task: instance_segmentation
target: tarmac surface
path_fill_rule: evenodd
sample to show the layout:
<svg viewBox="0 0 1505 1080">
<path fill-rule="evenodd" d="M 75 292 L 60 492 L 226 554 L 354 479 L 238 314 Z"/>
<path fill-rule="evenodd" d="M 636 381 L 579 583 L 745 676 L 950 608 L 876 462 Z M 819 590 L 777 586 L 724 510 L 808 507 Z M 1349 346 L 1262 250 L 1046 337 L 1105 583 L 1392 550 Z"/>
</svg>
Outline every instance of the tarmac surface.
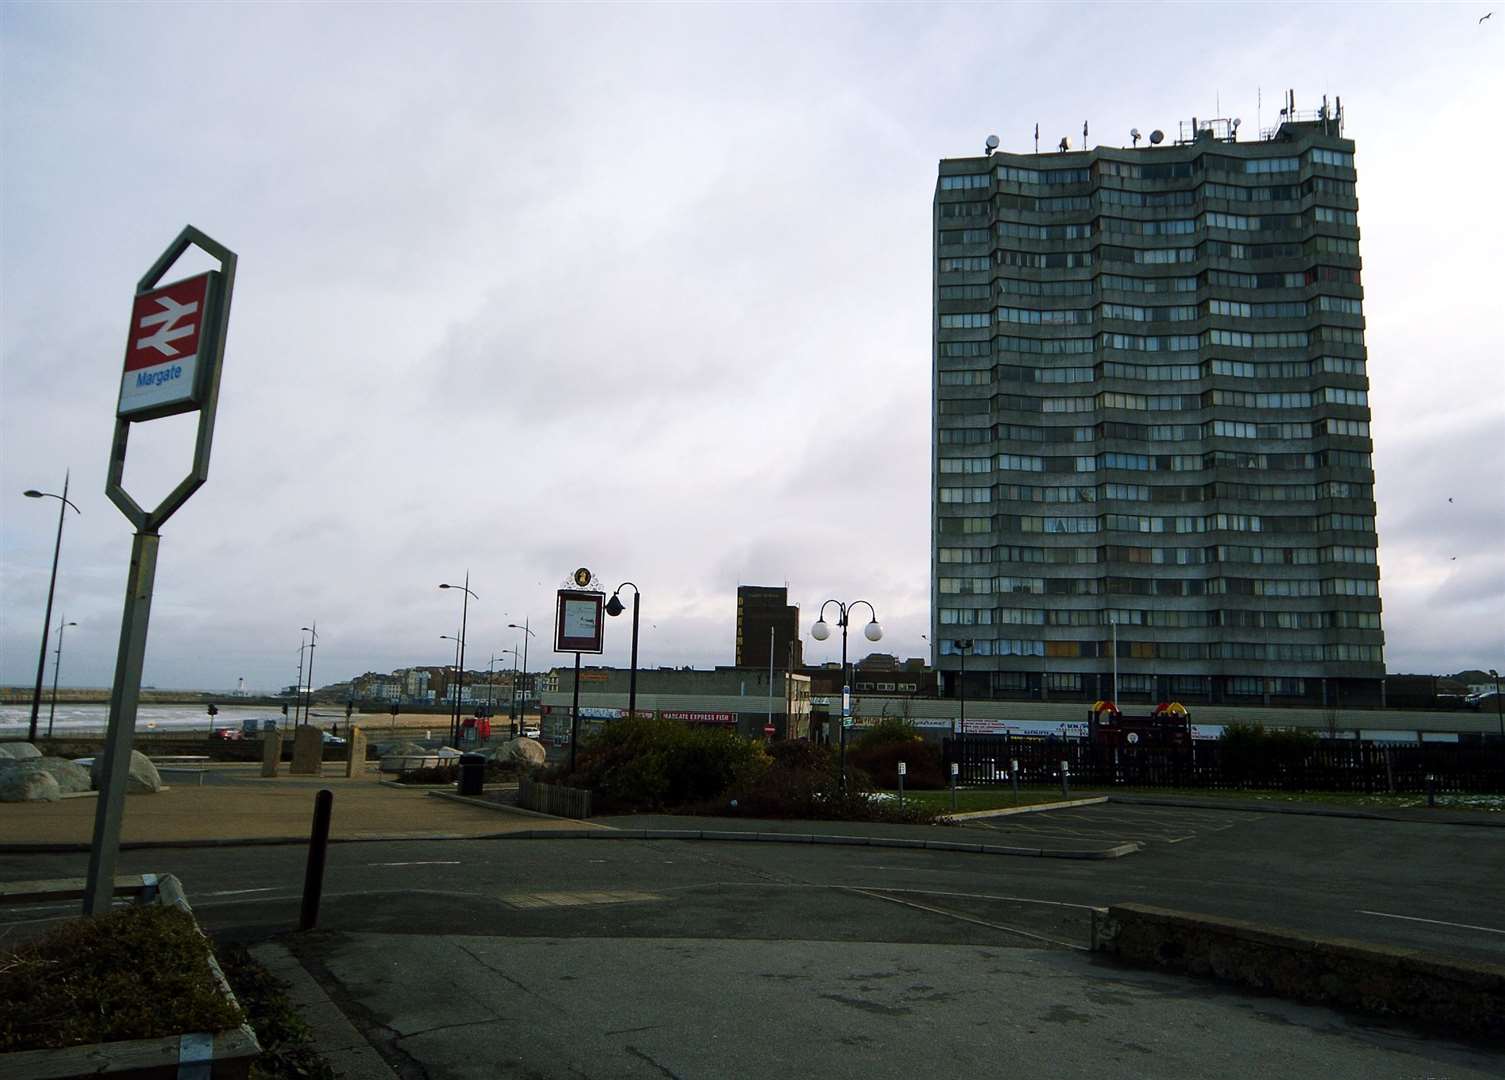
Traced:
<svg viewBox="0 0 1505 1080">
<path fill-rule="evenodd" d="M 406 1077 L 682 1077 L 989 1075 L 1021 1068 L 1050 1076 L 1505 1076 L 1502 1048 L 1471 1045 L 1367 1018 L 1230 990 L 1211 982 L 1121 968 L 1087 952 L 1090 907 L 1131 900 L 1502 964 L 1505 956 L 1505 829 L 1182 807 L 1109 804 L 980 820 L 933 831 L 951 839 L 1020 846 L 1143 844 L 1136 854 L 1113 860 L 1047 859 L 880 847 L 729 841 L 471 838 L 379 840 L 331 846 L 319 931 L 294 935 L 306 853 L 301 845 L 144 848 L 122 852 L 119 873 L 176 873 L 205 928 L 225 938 L 281 942 L 396 1074 Z M 300 833 L 318 785 L 336 789 L 335 829 L 367 830 L 378 802 L 390 806 L 390 824 L 425 833 L 462 811 L 480 834 L 537 829 L 546 819 L 474 808 L 370 783 L 369 807 L 335 781 L 204 787 L 223 799 L 239 788 L 290 792 L 302 806 Z M 0 851 L 0 881 L 82 876 L 84 853 Z M 890 834 L 879 827 L 830 823 L 667 818 L 668 826 Z M 69 906 L 0 908 L 0 935 L 75 914 Z M 131 797 L 126 820 L 152 800 L 212 815 L 213 806 L 181 803 L 167 795 Z M 600 819 L 602 823 L 643 829 L 656 818 Z M 0 811 L 4 836 L 17 832 L 9 805 Z"/>
</svg>

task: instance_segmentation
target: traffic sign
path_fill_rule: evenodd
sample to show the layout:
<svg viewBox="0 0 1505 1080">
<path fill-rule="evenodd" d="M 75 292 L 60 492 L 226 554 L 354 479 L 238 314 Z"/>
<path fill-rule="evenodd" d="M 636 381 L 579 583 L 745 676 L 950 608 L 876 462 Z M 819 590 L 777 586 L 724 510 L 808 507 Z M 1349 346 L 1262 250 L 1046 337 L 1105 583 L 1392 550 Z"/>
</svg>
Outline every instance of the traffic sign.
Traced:
<svg viewBox="0 0 1505 1080">
<path fill-rule="evenodd" d="M 845 717 L 843 720 L 843 728 L 849 729 L 854 726 L 854 719 L 851 717 Z"/>
<path fill-rule="evenodd" d="M 775 726 L 770 724 L 763 727 L 764 734 L 772 735 L 776 732 Z"/>
<path fill-rule="evenodd" d="M 216 358 L 214 307 L 220 299 L 222 275 L 211 272 L 138 293 L 133 302 L 117 414 L 120 418 L 149 419 L 201 408 L 209 369 Z"/>
</svg>

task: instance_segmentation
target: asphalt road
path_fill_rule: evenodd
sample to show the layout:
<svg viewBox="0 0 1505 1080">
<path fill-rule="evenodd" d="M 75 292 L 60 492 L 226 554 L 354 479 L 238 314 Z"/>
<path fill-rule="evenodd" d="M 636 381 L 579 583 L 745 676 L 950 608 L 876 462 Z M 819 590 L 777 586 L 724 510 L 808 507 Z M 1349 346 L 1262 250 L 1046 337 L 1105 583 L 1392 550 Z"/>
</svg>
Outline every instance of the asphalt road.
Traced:
<svg viewBox="0 0 1505 1080">
<path fill-rule="evenodd" d="M 1131 900 L 1505 963 L 1505 829 L 1111 804 L 983 821 L 950 831 L 957 837 L 1019 846 L 1145 844 L 1143 851 L 1119 860 L 1059 860 L 902 849 L 769 843 L 618 840 L 469 840 L 332 844 L 319 932 L 282 938 L 402 1078 L 533 1078 L 908 1077 L 938 1071 L 964 1078 L 1018 1070 L 1048 1076 L 1147 1076 L 1470 1077 L 1505 1076 L 1499 1049 L 1466 1045 L 1360 1017 L 1242 993 L 1207 981 L 1121 968 L 1087 952 L 1090 907 Z M 225 938 L 262 939 L 296 925 L 306 852 L 297 845 L 123 851 L 118 871 L 178 874 L 202 923 Z M 83 875 L 86 855 L 0 854 L 0 881 Z M 74 906 L 0 908 L 0 936 L 19 937 L 75 912 Z"/>
<path fill-rule="evenodd" d="M 956 837 L 1017 844 L 1140 841 L 1145 850 L 1124 859 L 1100 861 L 1053 860 L 877 848 L 665 841 L 458 840 L 441 842 L 380 842 L 331 845 L 325 889 L 324 926 L 353 930 L 558 936 L 705 936 L 760 939 L 968 942 L 987 923 L 1016 944 L 1041 938 L 1066 945 L 1087 944 L 1089 907 L 1129 901 L 1258 921 L 1304 931 L 1505 963 L 1505 829 L 1111 804 L 998 819 L 954 830 Z M 292 925 L 303 880 L 304 851 L 298 846 L 126 851 L 120 856 L 120 873 L 174 872 L 209 926 L 251 934 Z M 0 855 L 0 881 L 83 875 L 86 855 Z M 526 897 L 625 890 L 662 900 L 584 905 L 533 903 Z M 0 912 L 0 924 L 46 914 L 29 908 Z"/>
</svg>

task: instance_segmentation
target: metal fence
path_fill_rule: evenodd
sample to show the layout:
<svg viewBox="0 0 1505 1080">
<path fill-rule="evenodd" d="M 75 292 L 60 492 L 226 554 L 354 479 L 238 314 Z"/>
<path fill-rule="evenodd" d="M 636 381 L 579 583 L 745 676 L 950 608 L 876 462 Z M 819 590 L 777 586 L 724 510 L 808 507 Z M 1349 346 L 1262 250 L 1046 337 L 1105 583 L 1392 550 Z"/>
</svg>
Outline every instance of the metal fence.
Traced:
<svg viewBox="0 0 1505 1080">
<path fill-rule="evenodd" d="M 943 741 L 945 761 L 960 764 L 959 782 L 968 786 L 1009 783 L 1011 763 L 1017 760 L 1021 783 L 1058 783 L 1064 761 L 1075 785 L 1098 787 L 1119 786 L 1157 788 L 1258 789 L 1368 793 L 1426 793 L 1430 781 L 1437 793 L 1472 794 L 1505 794 L 1505 744 L 1362 744 L 1323 741 L 1308 747 L 1230 748 L 1217 741 L 1199 741 L 1186 748 L 1092 746 L 1084 740 L 1044 740 L 982 735 Z"/>
</svg>

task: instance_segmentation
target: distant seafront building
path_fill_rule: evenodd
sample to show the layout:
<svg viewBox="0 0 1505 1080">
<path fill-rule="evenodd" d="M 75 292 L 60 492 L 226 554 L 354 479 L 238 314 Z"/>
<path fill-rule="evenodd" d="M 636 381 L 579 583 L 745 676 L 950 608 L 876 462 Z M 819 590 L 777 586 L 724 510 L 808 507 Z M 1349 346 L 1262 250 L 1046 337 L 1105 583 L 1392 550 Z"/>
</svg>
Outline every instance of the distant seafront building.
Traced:
<svg viewBox="0 0 1505 1080">
<path fill-rule="evenodd" d="M 968 694 L 1080 700 L 1111 697 L 1115 640 L 1120 697 L 1128 701 L 1380 703 L 1384 674 L 1353 142 L 1341 137 L 1341 111 L 1324 108 L 1242 142 L 1229 120 L 1184 122 L 1175 144 L 941 160 L 934 203 L 932 638 L 950 690 L 965 655 Z"/>
</svg>

